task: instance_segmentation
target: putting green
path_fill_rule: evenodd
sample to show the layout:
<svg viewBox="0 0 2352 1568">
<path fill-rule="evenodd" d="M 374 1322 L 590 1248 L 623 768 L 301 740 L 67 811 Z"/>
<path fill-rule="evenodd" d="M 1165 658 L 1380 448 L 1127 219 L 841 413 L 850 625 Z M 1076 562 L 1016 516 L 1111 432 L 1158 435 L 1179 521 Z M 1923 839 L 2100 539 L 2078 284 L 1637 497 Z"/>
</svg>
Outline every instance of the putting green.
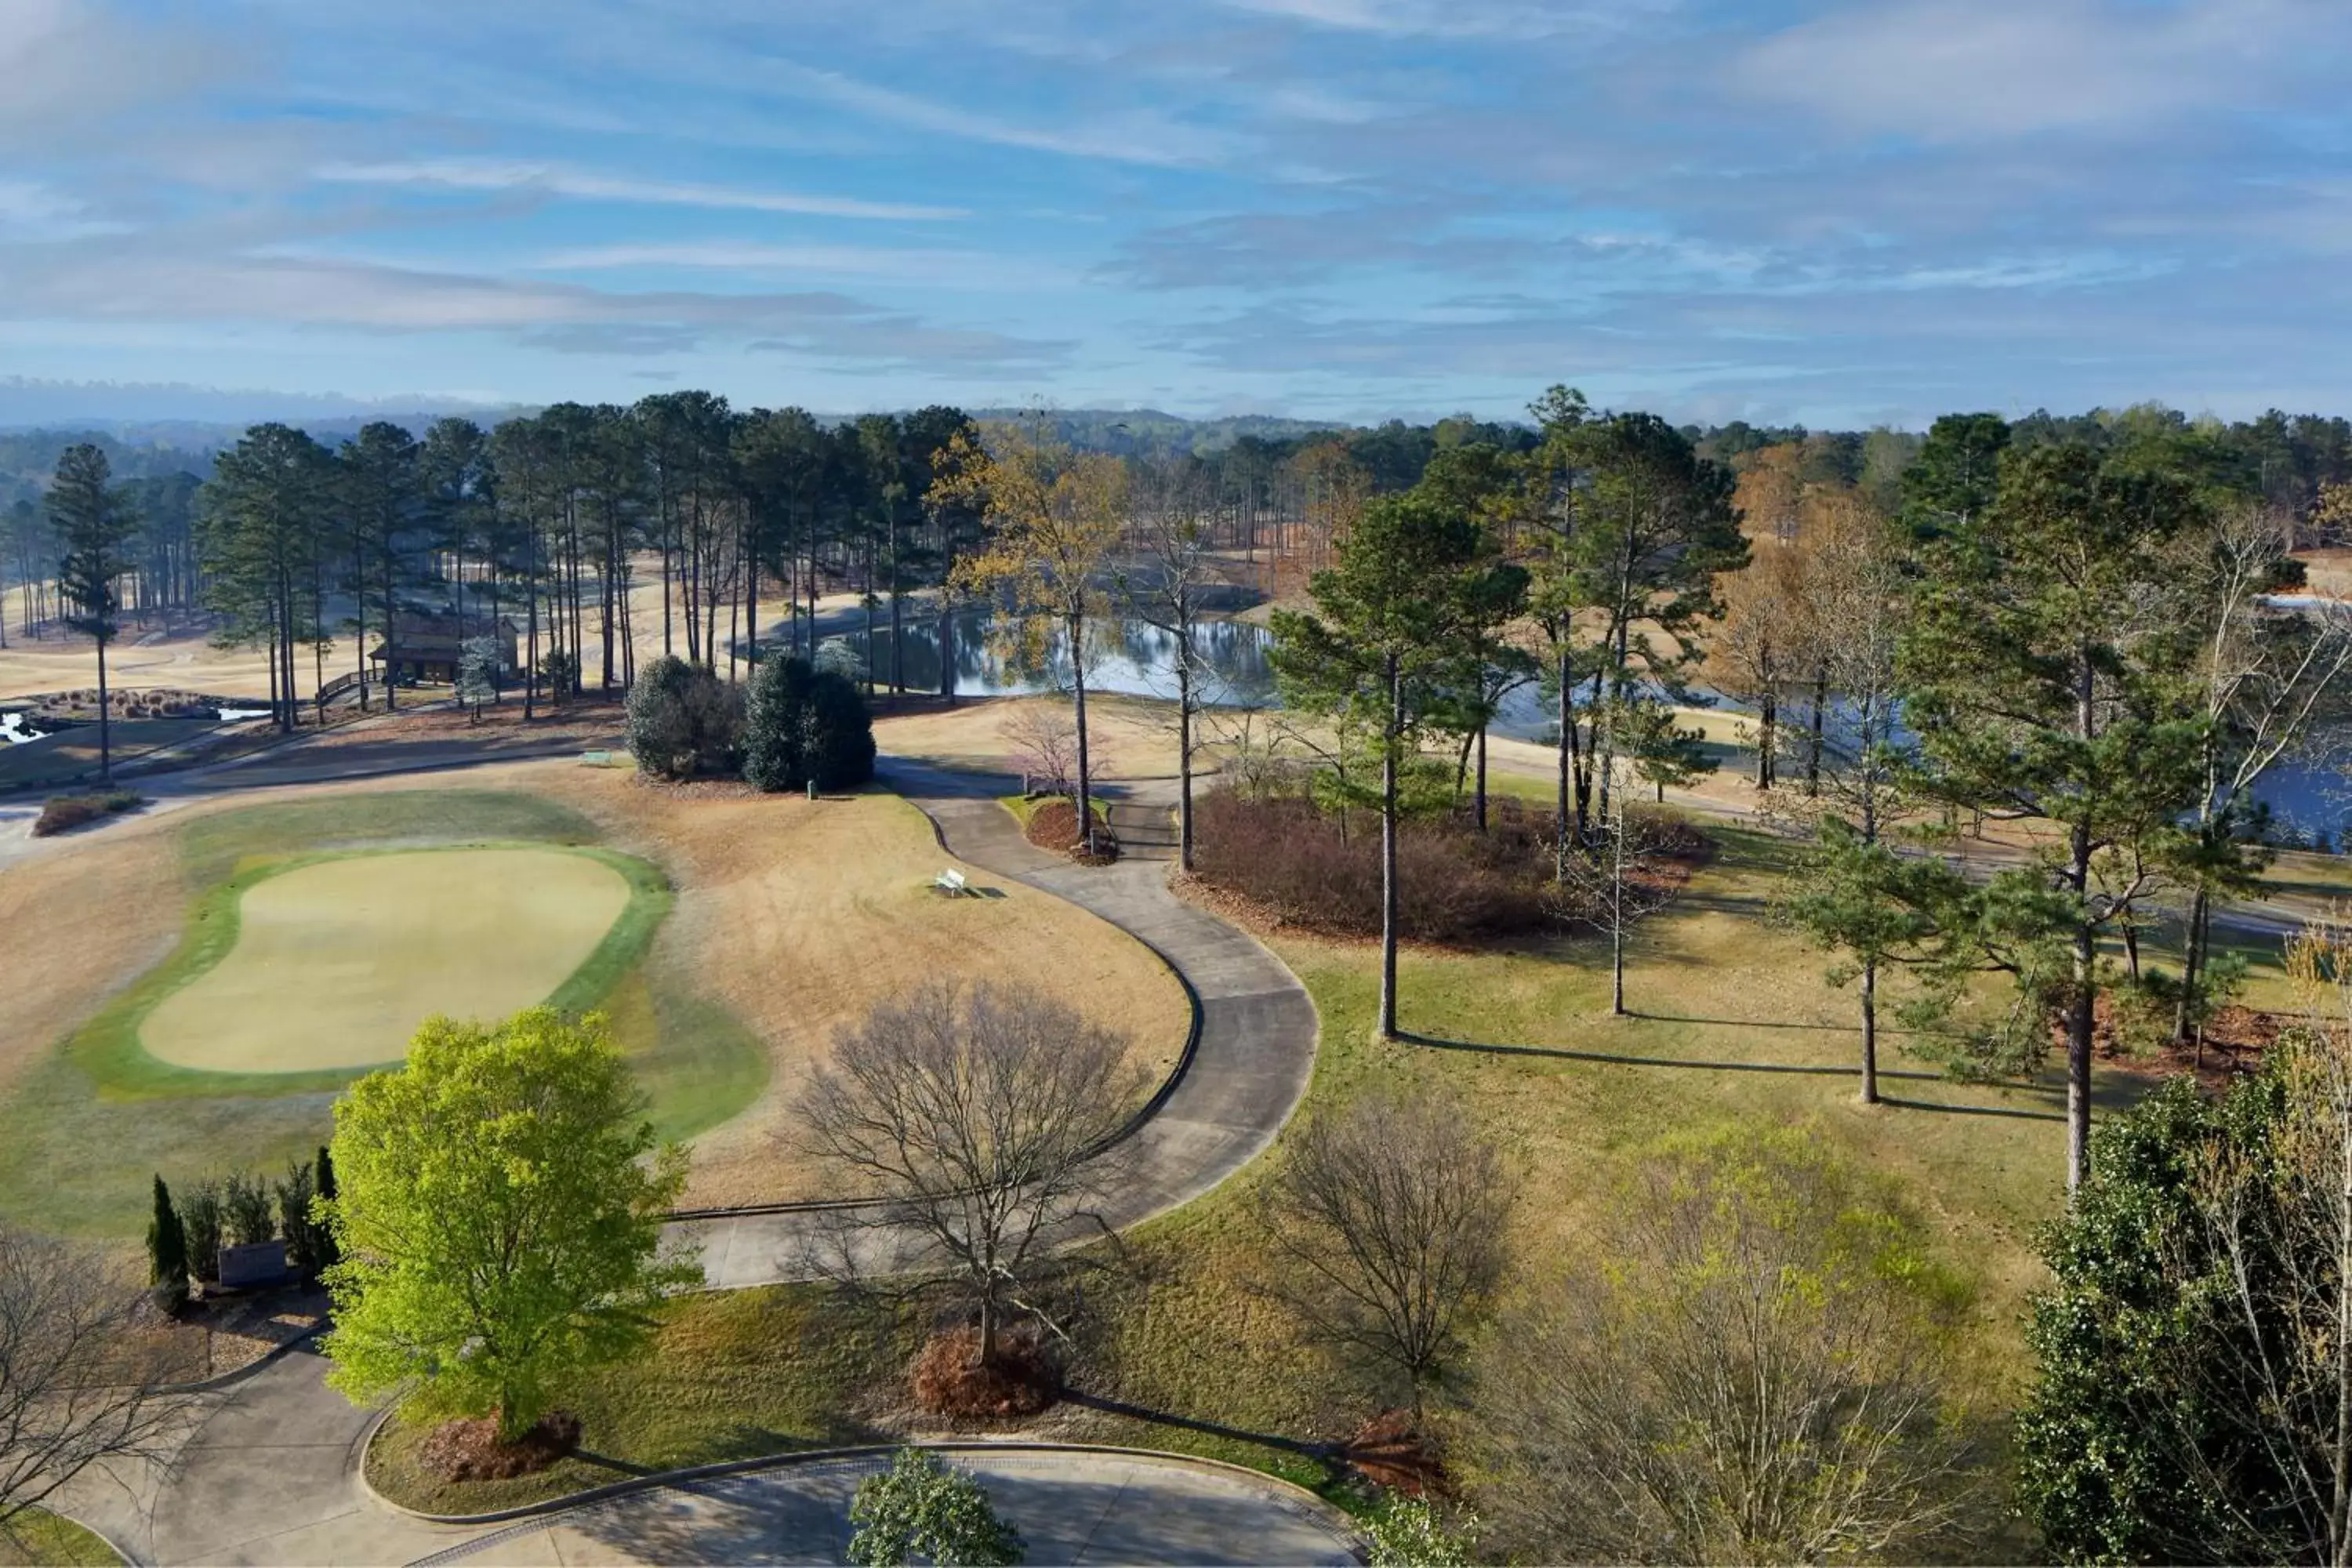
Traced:
<svg viewBox="0 0 2352 1568">
<path fill-rule="evenodd" d="M 219 962 L 158 1002 L 140 1025 L 139 1038 L 150 1057 L 176 1067 L 224 1073 L 294 1073 L 363 1067 L 401 1058 L 418 1025 L 434 1014 L 493 1020 L 547 1000 L 593 955 L 631 901 L 630 882 L 603 859 L 556 848 L 473 847 L 352 855 L 299 866 L 246 887 L 237 903 L 236 943 Z"/>
</svg>

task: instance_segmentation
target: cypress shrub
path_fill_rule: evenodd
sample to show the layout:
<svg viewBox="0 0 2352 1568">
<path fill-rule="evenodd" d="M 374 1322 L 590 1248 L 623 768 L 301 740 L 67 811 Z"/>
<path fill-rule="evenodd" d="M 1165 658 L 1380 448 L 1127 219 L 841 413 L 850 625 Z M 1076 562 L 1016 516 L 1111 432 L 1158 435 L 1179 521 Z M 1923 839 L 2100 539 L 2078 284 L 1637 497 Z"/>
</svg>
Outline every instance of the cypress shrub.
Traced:
<svg viewBox="0 0 2352 1568">
<path fill-rule="evenodd" d="M 189 1266 L 187 1237 L 164 1180 L 158 1173 L 153 1179 L 152 1194 L 153 1212 L 147 1236 L 151 1265 L 151 1280 L 155 1302 L 164 1312 L 175 1312 L 187 1302 L 189 1291 Z"/>
</svg>

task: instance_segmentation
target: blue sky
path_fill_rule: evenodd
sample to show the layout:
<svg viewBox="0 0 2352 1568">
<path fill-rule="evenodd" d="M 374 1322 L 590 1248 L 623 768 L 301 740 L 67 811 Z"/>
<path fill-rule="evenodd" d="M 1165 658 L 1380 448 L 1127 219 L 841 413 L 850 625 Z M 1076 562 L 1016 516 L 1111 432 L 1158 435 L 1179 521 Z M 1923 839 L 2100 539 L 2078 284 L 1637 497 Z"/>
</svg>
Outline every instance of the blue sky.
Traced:
<svg viewBox="0 0 2352 1568">
<path fill-rule="evenodd" d="M 627 400 L 667 385 L 708 385 L 742 404 L 854 408 L 1030 401 L 1345 417 L 1515 412 L 1550 382 L 1683 418 L 1916 424 L 1949 407 L 2073 408 L 2151 398 L 2236 416 L 2271 405 L 2352 412 L 2351 0 L 0 0 L 0 378 L 484 401 Z M 17 385 L 9 400 L 159 405 L 194 393 Z"/>
</svg>

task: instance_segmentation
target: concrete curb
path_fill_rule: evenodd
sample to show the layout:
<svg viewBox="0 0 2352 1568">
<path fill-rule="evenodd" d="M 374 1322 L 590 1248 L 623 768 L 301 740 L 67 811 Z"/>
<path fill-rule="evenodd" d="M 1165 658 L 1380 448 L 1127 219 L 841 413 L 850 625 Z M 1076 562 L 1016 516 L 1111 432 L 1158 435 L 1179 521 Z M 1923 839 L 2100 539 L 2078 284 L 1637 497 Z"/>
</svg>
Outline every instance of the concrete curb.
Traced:
<svg viewBox="0 0 2352 1568">
<path fill-rule="evenodd" d="M 1318 1495 L 1281 1477 L 1232 1462 L 1169 1451 L 1115 1445 L 1024 1440 L 954 1439 L 856 1446 L 803 1450 L 688 1468 L 625 1479 L 535 1503 L 476 1514 L 443 1515 L 410 1509 L 382 1495 L 367 1478 L 367 1458 L 391 1411 L 384 1412 L 372 1426 L 362 1444 L 359 1478 L 364 1496 L 386 1510 L 424 1523 L 457 1528 L 532 1521 L 612 1500 L 709 1480 L 829 1461 L 885 1457 L 909 1447 L 937 1453 L 1066 1453 L 1135 1458 L 1234 1475 L 1283 1493 L 1352 1541 L 1360 1542 L 1353 1518 Z M 454 1543 L 449 1552 L 478 1550 L 495 1537 Z M 417 1561 L 433 1563 L 449 1553 L 437 1553 Z"/>
<path fill-rule="evenodd" d="M 328 1330 L 329 1323 L 322 1321 L 273 1348 L 253 1362 L 211 1378 L 194 1382 L 157 1385 L 157 1392 L 176 1394 L 213 1392 L 233 1387 L 257 1375 L 266 1368 L 315 1340 Z"/>
</svg>

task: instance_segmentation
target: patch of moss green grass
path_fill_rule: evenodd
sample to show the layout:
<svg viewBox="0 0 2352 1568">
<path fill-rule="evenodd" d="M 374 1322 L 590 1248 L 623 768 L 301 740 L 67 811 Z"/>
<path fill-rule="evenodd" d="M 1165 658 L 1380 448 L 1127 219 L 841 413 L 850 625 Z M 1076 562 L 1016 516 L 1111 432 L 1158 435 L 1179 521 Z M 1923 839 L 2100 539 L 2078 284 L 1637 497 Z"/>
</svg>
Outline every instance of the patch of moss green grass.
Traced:
<svg viewBox="0 0 2352 1568">
<path fill-rule="evenodd" d="M 896 1387 L 920 1339 L 898 1315 L 871 1300 L 850 1301 L 820 1286 L 794 1286 L 683 1296 L 660 1310 L 661 1329 L 649 1353 L 573 1380 L 554 1392 L 557 1405 L 581 1416 L 583 1453 L 540 1473 L 501 1481 L 450 1483 L 418 1462 L 418 1450 L 432 1426 L 396 1415 L 383 1427 L 366 1454 L 366 1478 L 381 1493 L 405 1506 L 433 1512 L 479 1512 L 521 1505 L 619 1480 L 641 1468 L 666 1469 L 799 1450 L 888 1441 L 888 1432 L 862 1415 L 868 1392 Z"/>
<path fill-rule="evenodd" d="M 273 1173 L 310 1154 L 331 1131 L 331 1101 L 359 1071 L 236 1075 L 178 1068 L 149 1057 L 138 1041 L 138 1022 L 159 1000 L 224 956 L 235 942 L 236 899 L 255 881 L 330 856 L 435 847 L 558 847 L 595 857 L 628 879 L 632 897 L 613 929 L 550 1000 L 569 1010 L 604 1009 L 651 1100 L 650 1115 L 660 1136 L 686 1140 L 740 1112 L 764 1089 L 770 1065 L 758 1041 L 727 1011 L 692 995 L 642 963 L 673 896 L 661 871 L 647 862 L 596 847 L 595 826 L 570 809 L 523 793 L 456 789 L 343 796 L 251 807 L 192 820 L 180 828 L 178 848 L 192 906 L 186 934 L 172 956 L 111 1000 L 59 1050 L 26 1072 L 0 1107 L 0 1215 L 52 1234 L 132 1239 L 146 1225 L 150 1171 L 181 1184 L 235 1168 Z"/>
<path fill-rule="evenodd" d="M 2014 1404 L 2026 1369 L 2018 1330 L 2023 1297 L 2041 1276 L 2030 1238 L 2063 1201 L 2063 1088 L 2053 1075 L 2018 1083 L 1958 1083 L 1890 1030 L 1882 1047 L 1886 1104 L 1866 1109 L 1855 1100 L 1853 998 L 1822 983 L 1826 958 L 1764 918 L 1786 869 L 1790 846 L 1769 835 L 1709 822 L 1720 849 L 1673 907 L 1638 929 L 1629 952 L 1630 1018 L 1610 1018 L 1605 944 L 1586 937 L 1476 952 L 1407 949 L 1399 965 L 1402 1024 L 1436 1044 L 1376 1042 L 1377 947 L 1273 936 L 1271 944 L 1309 988 L 1322 1018 L 1317 1068 L 1301 1117 L 1327 1114 L 1370 1092 L 1450 1097 L 1512 1156 L 1524 1180 L 1513 1279 L 1530 1288 L 1591 1257 L 1594 1234 L 1645 1157 L 1667 1144 L 1748 1128 L 1810 1128 L 1844 1159 L 1878 1176 L 1918 1222 L 1926 1252 L 1960 1300 L 1952 1393 L 1980 1417 L 1996 1419 Z M 1121 1237 L 1118 1266 L 1087 1283 L 1071 1377 L 1081 1395 L 1024 1428 L 1034 1435 L 1167 1449 L 1253 1466 L 1354 1505 L 1358 1500 L 1308 1446 L 1348 1436 L 1396 1393 L 1300 1337 L 1289 1315 L 1256 1288 L 1276 1268 L 1258 1238 L 1252 1199 L 1281 1156 L 1277 1150 L 1203 1198 Z M 810 1328 L 835 1315 L 875 1311 L 809 1285 L 694 1298 L 670 1307 L 658 1350 L 647 1366 L 610 1368 L 565 1393 L 593 1450 L 624 1465 L 683 1465 L 824 1441 L 898 1424 L 915 1336 L 900 1320 L 870 1317 L 855 1334 Z M 401 1500 L 469 1510 L 502 1506 L 515 1492 L 415 1479 L 412 1433 L 395 1427 L 369 1473 L 410 1465 Z M 537 1496 L 614 1478 L 586 1462 L 562 1475 L 503 1485 Z M 1430 1418 L 1453 1436 L 1474 1421 L 1455 1389 L 1439 1390 Z M 2105 1076 L 2099 1091 L 2110 1108 L 2138 1091 L 2128 1076 Z"/>
<path fill-rule="evenodd" d="M 77 1522 L 46 1510 L 31 1509 L 18 1514 L 0 1534 L 0 1564 L 26 1565 L 29 1568 L 116 1568 L 125 1561 L 102 1537 Z"/>
</svg>

